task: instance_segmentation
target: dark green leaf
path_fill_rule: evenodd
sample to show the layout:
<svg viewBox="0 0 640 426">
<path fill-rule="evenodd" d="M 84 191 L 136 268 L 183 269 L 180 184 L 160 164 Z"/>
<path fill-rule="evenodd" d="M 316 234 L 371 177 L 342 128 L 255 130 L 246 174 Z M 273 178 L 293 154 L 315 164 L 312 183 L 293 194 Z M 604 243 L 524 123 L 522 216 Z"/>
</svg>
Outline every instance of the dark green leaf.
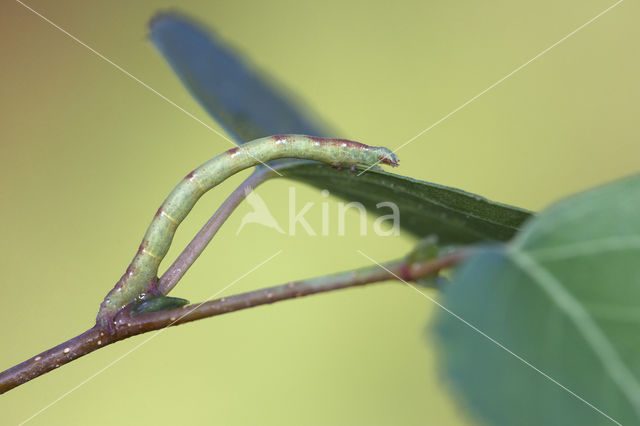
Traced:
<svg viewBox="0 0 640 426">
<path fill-rule="evenodd" d="M 136 301 L 131 312 L 134 317 L 141 314 L 161 311 L 181 307 L 186 305 L 190 302 L 185 299 L 167 296 L 156 296 L 144 300 Z"/>
<path fill-rule="evenodd" d="M 309 114 L 305 113 L 300 101 L 293 101 L 291 96 L 286 93 L 285 89 L 241 59 L 239 54 L 218 38 L 192 20 L 174 13 L 163 13 L 156 16 L 150 23 L 150 37 L 154 43 L 192 94 L 202 105 L 238 143 L 276 134 L 291 133 L 323 136 L 327 134 L 326 126 L 322 126 Z"/>
<path fill-rule="evenodd" d="M 513 356 L 449 313 L 442 311 L 437 319 L 437 334 L 443 345 L 443 361 L 453 385 L 488 423 L 498 425 L 583 425 L 614 424 L 606 415 L 623 424 L 640 424 L 640 346 L 638 342 L 640 318 L 640 178 L 636 176 L 571 198 L 559 203 L 530 222 L 510 244 L 504 247 L 486 247 L 462 266 L 445 292 L 444 305 L 454 313 L 475 326 L 591 404 L 595 409 Z"/>
<path fill-rule="evenodd" d="M 456 189 L 381 171 L 371 170 L 359 176 L 349 171 L 338 171 L 321 163 L 305 164 L 299 163 L 280 170 L 287 176 L 328 190 L 333 194 L 350 201 L 362 202 L 368 210 L 378 215 L 391 213 L 389 208 L 377 208 L 376 203 L 388 201 L 394 202 L 400 208 L 400 226 L 419 237 L 435 234 L 441 244 L 461 244 L 485 240 L 507 240 L 512 237 L 522 223 L 531 216 L 530 212 L 490 201 L 479 196 Z"/>
<path fill-rule="evenodd" d="M 240 59 L 238 55 L 223 42 L 190 19 L 174 14 L 159 14 L 150 24 L 151 38 L 186 86 L 207 110 L 239 143 L 272 134 L 295 133 L 322 136 L 330 134 L 305 112 L 303 108 L 267 77 Z M 389 173 L 371 171 L 359 177 L 347 172 L 339 172 L 314 162 L 285 160 L 289 168 L 279 168 L 280 172 L 329 191 L 349 201 L 360 201 L 370 212 L 377 212 L 376 203 L 389 200 L 399 206 L 401 213 L 401 226 L 419 237 L 435 233 L 443 244 L 459 244 L 482 240 L 507 240 L 530 215 L 527 211 L 491 202 L 481 197 L 455 189 L 407 178 Z"/>
</svg>

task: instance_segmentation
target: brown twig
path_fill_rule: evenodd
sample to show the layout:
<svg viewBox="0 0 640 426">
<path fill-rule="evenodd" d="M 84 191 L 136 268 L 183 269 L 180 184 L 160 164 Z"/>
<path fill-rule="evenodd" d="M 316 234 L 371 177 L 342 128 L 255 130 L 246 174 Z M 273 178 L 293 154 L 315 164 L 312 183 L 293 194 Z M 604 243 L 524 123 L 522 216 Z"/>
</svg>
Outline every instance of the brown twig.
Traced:
<svg viewBox="0 0 640 426">
<path fill-rule="evenodd" d="M 404 259 L 387 263 L 381 267 L 376 265 L 352 271 L 290 283 L 187 306 L 180 308 L 133 316 L 126 310 L 116 318 L 115 334 L 110 335 L 97 328 L 93 328 L 61 344 L 0 373 L 0 394 L 8 391 L 35 378 L 98 349 L 129 337 L 164 328 L 257 306 L 282 301 L 313 294 L 384 281 L 401 279 L 407 281 L 413 281 L 457 264 L 466 256 L 465 252 L 459 251 L 442 256 L 430 261 L 408 265 Z"/>
<path fill-rule="evenodd" d="M 222 225 L 228 218 L 239 204 L 245 199 L 247 195 L 259 185 L 269 179 L 276 176 L 274 169 L 268 169 L 265 167 L 257 167 L 253 173 L 235 189 L 232 193 L 215 212 L 214 214 L 161 277 L 157 285 L 157 288 L 161 294 L 166 295 L 173 289 L 210 242 Z"/>
</svg>

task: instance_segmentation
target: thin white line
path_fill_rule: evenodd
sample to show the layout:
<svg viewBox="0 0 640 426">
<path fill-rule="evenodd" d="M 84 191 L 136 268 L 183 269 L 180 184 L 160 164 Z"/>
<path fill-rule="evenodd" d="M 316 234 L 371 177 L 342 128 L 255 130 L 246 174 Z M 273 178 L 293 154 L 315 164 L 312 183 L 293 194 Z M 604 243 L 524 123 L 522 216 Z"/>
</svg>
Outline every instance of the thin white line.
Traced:
<svg viewBox="0 0 640 426">
<path fill-rule="evenodd" d="M 520 356 L 516 354 L 499 342 L 485 333 L 475 326 L 458 315 L 441 304 L 431 297 L 426 294 L 416 287 L 401 278 L 381 264 L 364 253 L 360 250 L 357 250 L 357 252 L 386 271 L 394 276 L 398 280 L 402 282 L 439 307 L 481 335 L 511 355 L 540 374 L 544 377 L 552 382 L 602 415 L 616 424 L 621 425 L 621 424 L 598 408 L 538 368 Z"/>
<path fill-rule="evenodd" d="M 283 249 L 279 251 L 250 270 L 223 288 L 217 291 L 206 300 L 190 310 L 137 345 L 119 357 L 114 360 L 98 371 L 53 401 L 19 424 L 20 426 L 25 424 L 49 408 L 54 405 L 79 388 L 121 360 L 129 355 L 154 338 L 165 331 L 169 327 L 198 308 L 207 301 L 215 297 L 227 289 L 277 256 L 282 253 Z"/>
<path fill-rule="evenodd" d="M 235 145 L 231 140 L 201 120 L 191 113 L 174 102 L 120 66 L 76 37 L 47 18 L 20 0 L 15 0 L 20 4 L 65 34 L 69 37 L 89 50 L 96 55 L 116 68 L 120 71 L 172 105 L 216 134 L 231 143 Z"/>
<path fill-rule="evenodd" d="M 515 265 L 531 278 L 549 297 L 563 314 L 568 317 L 590 346 L 604 369 L 638 414 L 640 414 L 640 384 L 627 363 L 621 357 L 607 336 L 591 315 L 585 308 L 558 280 L 551 272 L 524 251 L 510 250 L 506 252 Z"/>
<path fill-rule="evenodd" d="M 20 0 L 15 0 L 20 4 L 27 9 L 78 43 L 83 46 L 102 59 L 126 75 L 170 104 L 214 133 L 227 141 L 234 146 L 237 146 L 233 141 L 198 118 L 190 112 L 183 108 L 170 99 L 117 64 L 96 50 L 67 31 Z M 282 174 L 265 163 L 254 157 L 259 162 L 280 176 L 284 176 Z"/>
<path fill-rule="evenodd" d="M 404 147 L 456 113 L 516 73 L 569 38 L 579 31 L 599 18 L 624 1 L 625 0 L 619 0 L 614 4 L 601 12 L 563 37 L 559 40 L 536 55 L 482 91 L 428 127 L 423 130 L 413 137 L 395 149 L 394 154 Z M 378 161 L 361 172 L 357 175 L 359 176 L 378 164 L 381 161 Z"/>
</svg>

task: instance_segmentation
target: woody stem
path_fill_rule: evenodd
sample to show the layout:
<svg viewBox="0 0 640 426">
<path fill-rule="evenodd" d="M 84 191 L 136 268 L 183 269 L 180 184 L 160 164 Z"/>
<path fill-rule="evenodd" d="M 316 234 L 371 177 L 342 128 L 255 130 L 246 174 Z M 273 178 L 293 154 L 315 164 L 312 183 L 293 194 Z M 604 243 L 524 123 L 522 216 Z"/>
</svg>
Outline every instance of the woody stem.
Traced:
<svg viewBox="0 0 640 426">
<path fill-rule="evenodd" d="M 265 167 L 257 167 L 254 172 L 233 191 L 230 195 L 220 206 L 213 215 L 181 253 L 161 277 L 157 285 L 158 291 L 164 295 L 168 294 L 177 284 L 191 266 L 200 255 L 224 223 L 238 206 L 252 190 L 268 179 L 276 176 L 275 172 Z"/>
<path fill-rule="evenodd" d="M 115 333 L 109 335 L 96 326 L 69 340 L 0 373 L 0 394 L 5 392 L 85 355 L 115 342 L 140 334 L 214 316 L 318 293 L 326 292 L 390 280 L 398 280 L 405 283 L 434 274 L 443 269 L 453 267 L 465 259 L 469 252 L 458 251 L 424 262 L 409 264 L 404 259 L 344 272 L 290 283 L 178 308 L 134 316 L 119 317 L 115 325 Z"/>
</svg>

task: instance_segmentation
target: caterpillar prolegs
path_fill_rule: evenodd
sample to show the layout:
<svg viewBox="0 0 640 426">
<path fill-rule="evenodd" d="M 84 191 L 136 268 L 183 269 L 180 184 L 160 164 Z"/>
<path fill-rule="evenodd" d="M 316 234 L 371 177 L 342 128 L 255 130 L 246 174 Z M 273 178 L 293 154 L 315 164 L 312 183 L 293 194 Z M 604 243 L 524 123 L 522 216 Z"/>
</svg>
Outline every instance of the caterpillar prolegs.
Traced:
<svg viewBox="0 0 640 426">
<path fill-rule="evenodd" d="M 102 302 L 97 318 L 97 325 L 108 329 L 115 314 L 125 306 L 154 290 L 159 265 L 169 248 L 177 228 L 203 194 L 237 172 L 264 162 L 284 158 L 294 158 L 320 161 L 336 167 L 370 167 L 378 163 L 394 166 L 398 165 L 398 159 L 389 149 L 382 147 L 375 147 L 344 139 L 330 139 L 299 135 L 277 135 L 255 140 L 227 151 L 211 159 L 189 173 L 171 192 L 159 208 L 148 228 L 135 256 L 124 274 Z"/>
</svg>

